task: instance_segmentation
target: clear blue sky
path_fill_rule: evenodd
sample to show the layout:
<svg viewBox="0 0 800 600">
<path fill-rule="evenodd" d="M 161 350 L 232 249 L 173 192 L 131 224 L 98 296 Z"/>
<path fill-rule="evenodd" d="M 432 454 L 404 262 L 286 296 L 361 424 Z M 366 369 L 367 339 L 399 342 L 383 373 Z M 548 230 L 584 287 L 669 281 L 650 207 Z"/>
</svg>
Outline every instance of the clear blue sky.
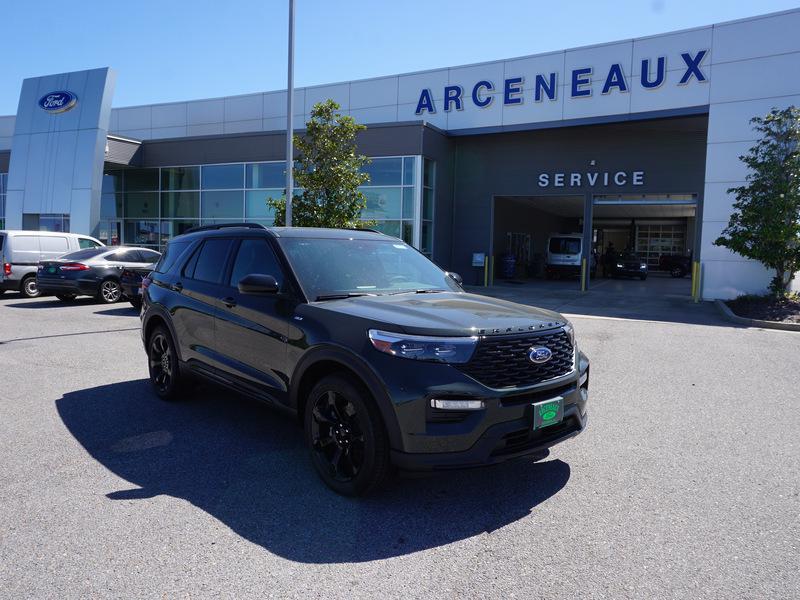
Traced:
<svg viewBox="0 0 800 600">
<path fill-rule="evenodd" d="M 21 82 L 26 77 L 104 66 L 118 70 L 114 107 L 219 96 L 285 88 L 288 0 L 81 0 L 70 2 L 5 1 L 0 12 L 0 115 L 15 114 Z M 296 86 L 312 85 L 518 56 L 687 28 L 796 7 L 799 0 L 619 0 L 611 1 L 561 0 L 296 0 Z"/>
</svg>

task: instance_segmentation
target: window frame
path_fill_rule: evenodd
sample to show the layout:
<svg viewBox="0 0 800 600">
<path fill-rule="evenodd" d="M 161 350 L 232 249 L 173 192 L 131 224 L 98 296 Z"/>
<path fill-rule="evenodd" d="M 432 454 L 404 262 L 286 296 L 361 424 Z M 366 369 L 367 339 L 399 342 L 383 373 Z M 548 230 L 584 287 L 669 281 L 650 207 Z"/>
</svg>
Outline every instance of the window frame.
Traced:
<svg viewBox="0 0 800 600">
<path fill-rule="evenodd" d="M 288 280 L 287 271 L 280 257 L 268 238 L 261 236 L 246 236 L 237 239 L 234 251 L 230 252 L 227 271 L 223 286 L 231 289 L 238 290 L 238 282 L 235 286 L 231 283 L 231 279 L 242 243 L 246 241 L 252 241 L 259 240 L 263 242 L 271 253 L 280 272 L 281 279 L 278 281 L 279 287 L 279 293 L 284 292 L 286 287 L 286 283 Z"/>
</svg>

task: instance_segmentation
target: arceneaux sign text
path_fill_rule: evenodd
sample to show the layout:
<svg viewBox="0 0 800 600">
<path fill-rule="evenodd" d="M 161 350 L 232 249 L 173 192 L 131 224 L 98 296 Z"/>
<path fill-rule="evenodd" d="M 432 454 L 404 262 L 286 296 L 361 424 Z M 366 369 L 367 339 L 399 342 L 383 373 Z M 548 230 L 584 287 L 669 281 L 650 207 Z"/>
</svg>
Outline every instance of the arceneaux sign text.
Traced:
<svg viewBox="0 0 800 600">
<path fill-rule="evenodd" d="M 481 80 L 466 88 L 459 84 L 445 86 L 443 96 L 443 108 L 446 113 L 452 110 L 463 110 L 466 102 L 471 101 L 477 108 L 488 108 L 494 101 L 496 96 L 492 92 L 497 91 L 497 99 L 506 106 L 521 105 L 525 97 L 524 84 L 526 79 L 521 75 L 504 79 L 498 88 L 494 82 L 487 80 Z M 595 86 L 602 82 L 601 94 L 620 93 L 628 92 L 631 87 L 621 63 L 613 63 L 604 77 L 595 84 L 593 80 L 593 67 L 573 68 L 569 74 L 569 92 L 571 98 L 587 98 L 593 95 Z M 649 58 L 641 60 L 641 75 L 638 83 L 644 89 L 655 90 L 661 87 L 665 81 L 667 70 L 667 56 L 658 56 L 654 61 Z M 693 53 L 687 52 L 680 54 L 680 64 L 685 68 L 677 85 L 685 85 L 694 79 L 699 82 L 705 82 L 709 79 L 701 67 L 708 53 L 708 50 L 701 50 Z M 541 74 L 536 74 L 533 83 L 532 95 L 535 102 L 556 101 L 558 90 L 558 72 L 552 72 Z M 421 90 L 416 109 L 416 115 L 438 112 L 430 87 Z"/>
</svg>

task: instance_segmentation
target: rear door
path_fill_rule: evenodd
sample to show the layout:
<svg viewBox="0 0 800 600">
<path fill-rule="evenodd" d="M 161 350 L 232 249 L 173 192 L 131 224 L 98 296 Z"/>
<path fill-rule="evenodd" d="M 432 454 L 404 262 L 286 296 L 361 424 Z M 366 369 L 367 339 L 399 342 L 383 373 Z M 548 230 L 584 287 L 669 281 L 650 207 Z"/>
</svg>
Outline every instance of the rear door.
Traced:
<svg viewBox="0 0 800 600">
<path fill-rule="evenodd" d="M 176 331 L 177 340 L 184 361 L 204 364 L 217 368 L 224 368 L 215 344 L 215 320 L 223 275 L 227 268 L 227 264 L 233 240 L 229 238 L 208 238 L 199 245 L 181 270 L 180 275 L 170 287 L 182 295 L 181 300 L 174 303 L 172 321 Z"/>
<path fill-rule="evenodd" d="M 216 326 L 216 340 L 219 351 L 229 370 L 247 385 L 253 386 L 279 401 L 283 401 L 287 390 L 287 335 L 294 305 L 289 294 L 269 294 L 261 295 L 243 294 L 238 291 L 238 283 L 245 276 L 251 274 L 273 275 L 284 292 L 285 276 L 276 256 L 266 238 L 243 238 L 237 245 L 230 270 L 222 284 L 219 297 L 219 311 Z"/>
</svg>

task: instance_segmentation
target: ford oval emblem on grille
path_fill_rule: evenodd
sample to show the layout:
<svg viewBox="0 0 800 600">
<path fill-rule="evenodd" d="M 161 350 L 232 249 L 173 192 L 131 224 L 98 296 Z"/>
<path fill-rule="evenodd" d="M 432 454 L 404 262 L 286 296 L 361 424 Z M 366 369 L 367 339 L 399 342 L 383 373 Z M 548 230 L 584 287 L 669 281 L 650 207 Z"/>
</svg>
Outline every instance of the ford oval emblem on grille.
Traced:
<svg viewBox="0 0 800 600">
<path fill-rule="evenodd" d="M 542 364 L 548 362 L 552 358 L 553 354 L 549 348 L 545 347 L 533 347 L 529 349 L 528 357 L 530 361 L 536 364 Z"/>
</svg>

